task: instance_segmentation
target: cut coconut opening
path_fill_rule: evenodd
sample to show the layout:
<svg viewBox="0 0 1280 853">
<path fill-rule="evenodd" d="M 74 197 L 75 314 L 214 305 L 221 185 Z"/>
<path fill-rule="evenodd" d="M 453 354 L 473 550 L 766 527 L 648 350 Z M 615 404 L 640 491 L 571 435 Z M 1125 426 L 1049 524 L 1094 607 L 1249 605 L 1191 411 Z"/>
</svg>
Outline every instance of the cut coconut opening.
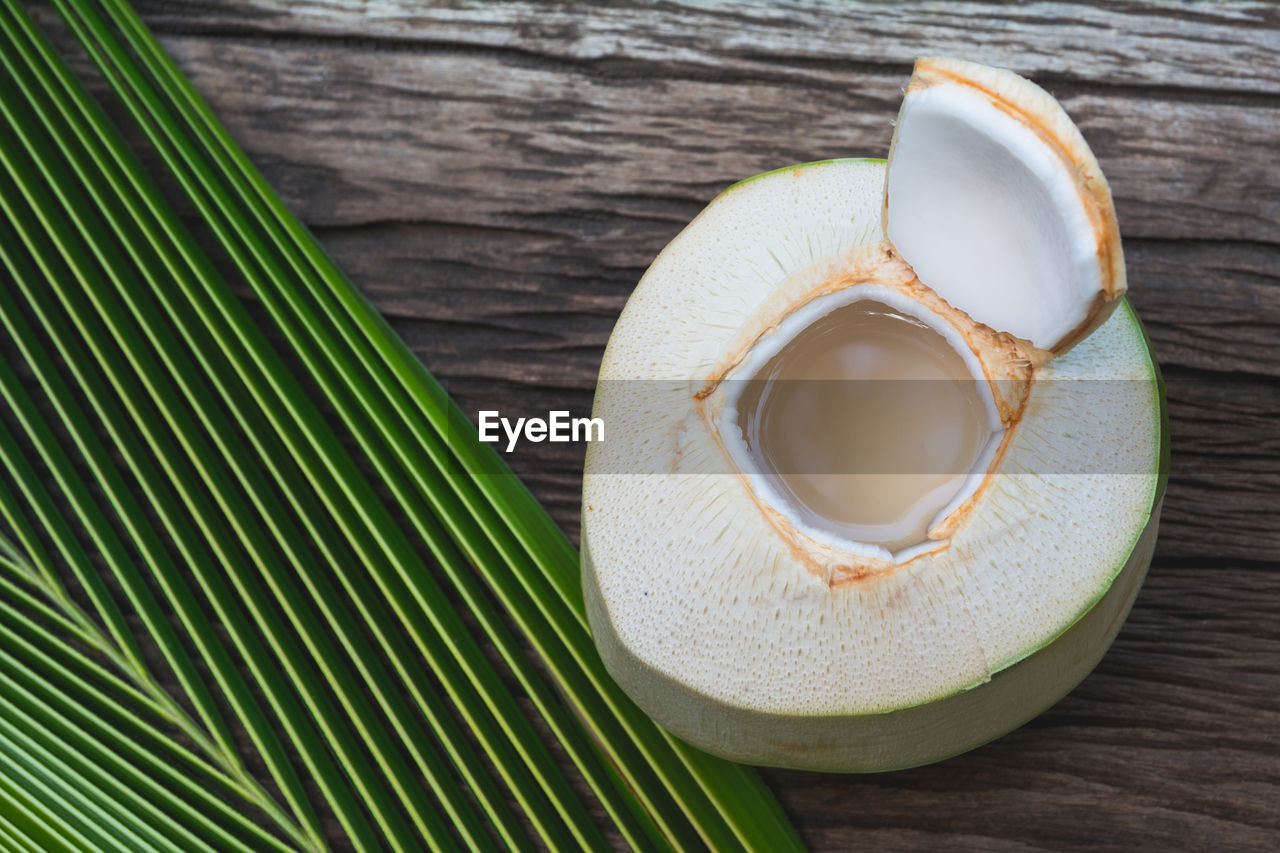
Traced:
<svg viewBox="0 0 1280 853">
<path fill-rule="evenodd" d="M 899 562 L 940 546 L 946 537 L 935 530 L 976 492 L 986 475 L 1004 432 L 992 392 L 978 358 L 952 323 L 895 290 L 864 283 L 815 299 L 792 313 L 758 343 L 726 384 L 720 423 L 723 444 L 739 470 L 749 478 L 755 494 L 800 532 L 819 542 L 860 557 Z"/>
</svg>

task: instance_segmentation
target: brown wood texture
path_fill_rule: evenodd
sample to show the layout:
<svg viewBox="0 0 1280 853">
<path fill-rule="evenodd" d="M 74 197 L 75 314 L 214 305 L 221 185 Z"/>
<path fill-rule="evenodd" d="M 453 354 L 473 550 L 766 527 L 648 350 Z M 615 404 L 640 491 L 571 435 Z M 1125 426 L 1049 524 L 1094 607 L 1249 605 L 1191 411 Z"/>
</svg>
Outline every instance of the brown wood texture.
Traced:
<svg viewBox="0 0 1280 853">
<path fill-rule="evenodd" d="M 1111 182 L 1124 235 L 1132 299 L 1146 324 L 1169 385 L 1174 463 L 1156 560 L 1129 622 L 1099 669 L 1073 694 L 1033 723 L 985 748 L 933 767 L 864 778 L 766 770 L 765 776 L 814 850 L 1280 850 L 1280 353 L 1280 7 L 1269 4 L 997 4 L 708 6 L 673 3 L 447 5 L 237 0 L 217 3 L 140 3 L 145 18 L 273 184 L 467 409 L 586 412 L 598 363 L 612 325 L 646 264 L 714 194 L 736 179 L 788 164 L 842 156 L 883 156 L 912 56 L 939 52 L 1011 67 L 1048 87 L 1080 125 Z M 543 445 L 516 458 L 515 466 L 564 528 L 576 537 L 581 447 Z"/>
</svg>

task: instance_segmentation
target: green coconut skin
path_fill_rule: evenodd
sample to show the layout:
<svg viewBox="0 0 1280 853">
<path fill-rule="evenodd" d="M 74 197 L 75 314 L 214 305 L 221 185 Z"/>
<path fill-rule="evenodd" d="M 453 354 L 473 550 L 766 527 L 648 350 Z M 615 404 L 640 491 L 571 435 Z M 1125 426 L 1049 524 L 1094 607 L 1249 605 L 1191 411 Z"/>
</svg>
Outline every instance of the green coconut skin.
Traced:
<svg viewBox="0 0 1280 853">
<path fill-rule="evenodd" d="M 871 773 L 904 769 L 941 761 L 984 745 L 1022 726 L 1061 700 L 1095 668 L 1119 633 L 1146 576 L 1157 536 L 1160 505 L 1157 501 L 1150 520 L 1126 562 L 1104 596 L 1080 620 L 1051 643 L 972 688 L 929 703 L 881 714 L 815 717 L 772 715 L 726 704 L 693 691 L 647 666 L 621 644 L 603 607 L 597 586 L 588 580 L 583 586 L 592 633 L 611 673 L 627 693 L 661 725 L 693 746 L 746 763 L 794 769 L 852 773 Z M 584 545 L 583 564 L 589 569 L 590 554 Z M 690 727 L 688 720 L 697 720 L 702 724 Z"/>
<path fill-rule="evenodd" d="M 584 595 L 591 631 L 608 670 L 627 694 L 662 726 L 694 746 L 745 763 L 805 770 L 866 773 L 891 771 L 933 763 L 969 751 L 1017 729 L 1061 700 L 1095 668 L 1118 634 L 1141 587 L 1152 558 L 1169 468 L 1169 425 L 1164 386 L 1145 331 L 1127 299 L 1116 310 L 1144 343 L 1159 404 L 1159 456 L 1152 487 L 1149 518 L 1108 583 L 1072 618 L 1067 619 L 1061 632 L 1012 660 L 988 678 L 928 702 L 879 713 L 814 716 L 772 714 L 729 704 L 701 693 L 642 661 L 621 641 L 603 600 L 591 554 L 589 529 L 584 526 L 581 552 Z M 766 172 L 732 185 L 722 196 L 748 183 L 780 172 L 837 162 L 823 161 Z"/>
</svg>

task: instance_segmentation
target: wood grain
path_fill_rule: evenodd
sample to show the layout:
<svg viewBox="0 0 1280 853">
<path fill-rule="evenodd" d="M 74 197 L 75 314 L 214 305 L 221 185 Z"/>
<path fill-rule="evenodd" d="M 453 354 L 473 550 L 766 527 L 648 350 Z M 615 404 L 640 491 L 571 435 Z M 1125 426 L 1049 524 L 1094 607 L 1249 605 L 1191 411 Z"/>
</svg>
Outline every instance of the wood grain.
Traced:
<svg viewBox="0 0 1280 853">
<path fill-rule="evenodd" d="M 678 227 L 725 186 L 743 177 L 780 166 L 832 157 L 885 155 L 909 65 L 822 69 L 800 78 L 678 76 L 661 63 L 662 75 L 618 77 L 584 66 L 517 55 L 346 46 L 342 43 L 179 34 L 164 42 L 203 91 L 224 92 L 219 114 L 247 145 L 261 153 L 272 177 L 323 225 L 433 219 L 481 226 L 560 231 L 611 219 L 614 232 L 633 219 L 662 221 Z M 1173 98 L 1123 90 L 1108 94 L 1064 80 L 1050 85 L 1089 139 L 1112 183 L 1125 236 L 1269 241 L 1280 228 L 1280 191 L 1270 163 L 1280 108 L 1277 98 Z"/>
<path fill-rule="evenodd" d="M 999 2 L 904 4 L 880 1 L 836 6 L 810 2 L 763 4 L 727 3 L 708 8 L 694 3 L 618 4 L 459 3 L 431 4 L 392 0 L 371 8 L 334 0 L 313 0 L 300 10 L 283 0 L 239 0 L 213 9 L 194 4 L 156 4 L 147 17 L 156 28 L 234 35 L 279 35 L 291 41 L 307 37 L 389 44 L 398 48 L 508 49 L 531 57 L 636 69 L 629 77 L 661 77 L 683 68 L 730 74 L 767 73 L 802 79 L 814 68 L 909 64 L 918 54 L 965 55 L 980 61 L 1036 71 L 1059 78 L 1113 85 L 1172 87 L 1221 91 L 1280 93 L 1280 70 L 1275 63 L 1275 34 L 1280 18 L 1274 4 L 1197 2 L 1162 8 L 1133 4 L 1031 2 L 1012 9 Z"/>
<path fill-rule="evenodd" d="M 253 159 L 466 409 L 585 410 L 608 331 L 647 262 L 718 190 L 741 177 L 787 164 L 839 156 L 882 156 L 913 55 L 943 52 L 1006 65 L 1044 84 L 1077 120 L 1111 181 L 1125 238 L 1132 298 L 1150 333 L 1169 388 L 1175 458 L 1160 543 L 1148 583 L 1112 652 L 1080 689 L 1035 722 L 990 746 L 934 767 L 864 778 L 772 771 L 765 774 L 808 841 L 818 850 L 1272 850 L 1280 845 L 1280 493 L 1280 8 L 1264 3 L 1149 5 L 1078 3 L 746 6 L 537 4 L 291 3 L 240 0 L 215 4 L 143 2 L 142 13 Z M 576 536 L 581 448 L 545 445 L 512 461 L 564 528 Z"/>
</svg>

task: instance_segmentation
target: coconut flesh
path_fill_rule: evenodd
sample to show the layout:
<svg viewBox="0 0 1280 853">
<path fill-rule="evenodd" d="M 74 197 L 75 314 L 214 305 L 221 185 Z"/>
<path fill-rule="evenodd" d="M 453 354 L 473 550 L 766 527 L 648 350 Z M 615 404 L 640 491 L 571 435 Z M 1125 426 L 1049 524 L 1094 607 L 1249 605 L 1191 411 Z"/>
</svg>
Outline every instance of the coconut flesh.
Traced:
<svg viewBox="0 0 1280 853">
<path fill-rule="evenodd" d="M 603 360 L 594 411 L 612 438 L 589 446 L 583 481 L 582 578 L 593 637 L 612 676 L 658 723 L 696 746 L 742 762 L 839 771 L 881 771 L 940 760 L 1000 736 L 1047 709 L 1087 675 L 1113 640 L 1143 579 L 1154 546 L 1167 448 L 1163 401 L 1147 340 L 1125 296 L 1124 265 L 1109 188 L 1079 131 L 1049 94 L 1013 73 L 955 60 L 921 59 L 906 91 L 888 160 L 841 160 L 787 168 L 739 183 L 718 197 L 653 262 L 618 321 Z"/>
</svg>

